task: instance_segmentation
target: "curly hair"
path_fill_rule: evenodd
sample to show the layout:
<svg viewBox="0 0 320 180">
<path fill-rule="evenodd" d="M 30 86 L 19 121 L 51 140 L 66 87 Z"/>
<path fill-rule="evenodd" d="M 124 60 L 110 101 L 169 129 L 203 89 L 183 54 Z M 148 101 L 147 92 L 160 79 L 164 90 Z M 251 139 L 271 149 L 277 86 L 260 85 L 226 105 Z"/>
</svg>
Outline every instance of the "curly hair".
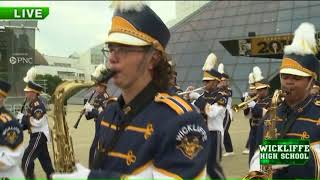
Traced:
<svg viewBox="0 0 320 180">
<path fill-rule="evenodd" d="M 161 53 L 161 58 L 157 65 L 155 66 L 152 79 L 153 79 L 153 82 L 160 91 L 167 91 L 169 87 L 169 80 L 173 77 L 173 73 L 174 71 L 169 62 L 171 59 L 171 58 L 168 54 L 164 53 Z"/>
</svg>

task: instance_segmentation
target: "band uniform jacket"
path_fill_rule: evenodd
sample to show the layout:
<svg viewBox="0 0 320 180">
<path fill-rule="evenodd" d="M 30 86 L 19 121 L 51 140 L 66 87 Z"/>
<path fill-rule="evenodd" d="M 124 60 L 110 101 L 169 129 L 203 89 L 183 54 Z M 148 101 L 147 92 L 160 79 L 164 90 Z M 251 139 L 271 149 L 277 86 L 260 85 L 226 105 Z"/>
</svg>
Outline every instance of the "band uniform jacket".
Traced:
<svg viewBox="0 0 320 180">
<path fill-rule="evenodd" d="M 287 138 L 310 139 L 310 158 L 306 164 L 301 166 L 295 165 L 291 165 L 282 169 L 278 170 L 273 174 L 273 178 L 278 178 L 291 179 L 295 178 L 306 179 L 319 179 L 320 177 L 320 114 L 320 103 L 319 99 L 309 96 L 306 100 L 299 104 L 294 108 L 290 108 L 286 103 L 282 103 L 277 110 L 278 120 L 276 124 L 278 139 L 280 135 L 284 136 L 280 138 Z M 251 164 L 251 170 L 256 170 L 259 165 L 259 156 L 258 150 L 252 159 Z M 258 133 L 258 139 L 261 143 L 264 136 L 264 126 L 260 126 Z M 284 130 L 285 125 L 289 127 L 287 131 Z M 288 125 L 291 120 L 292 124 L 288 126 Z"/>
<path fill-rule="evenodd" d="M 1 135 L 0 142 L 0 178 L 13 178 L 18 179 L 24 178 L 23 172 L 20 167 L 20 164 L 24 150 L 23 143 L 23 132 L 22 128 L 17 119 L 8 111 L 4 107 L 0 107 L 0 137 Z"/>
<path fill-rule="evenodd" d="M 98 154 L 102 154 L 103 158 L 97 156 L 101 162 L 100 165 L 90 172 L 89 179 L 106 178 L 114 178 L 133 177 L 143 179 L 164 179 L 171 178 L 180 179 L 205 178 L 206 174 L 205 170 L 210 140 L 207 136 L 208 131 L 200 114 L 195 111 L 192 106 L 180 97 L 176 95 L 172 96 L 166 93 L 159 93 L 156 89 L 152 82 L 129 103 L 125 106 L 122 96 L 119 97 L 117 102 L 111 104 L 98 118 L 102 118 L 98 148 Z M 114 137 L 118 137 L 115 142 Z"/>
<path fill-rule="evenodd" d="M 96 133 L 98 132 L 100 124 L 97 120 L 98 115 L 105 109 L 108 103 L 108 101 L 109 97 L 107 93 L 101 93 L 103 94 L 98 94 L 95 98 L 93 104 L 94 107 L 91 112 L 89 112 L 85 115 L 87 120 L 94 119 L 96 121 L 95 125 Z"/>
<path fill-rule="evenodd" d="M 46 110 L 45 106 L 41 100 L 37 98 L 35 101 L 30 103 L 26 111 L 27 111 L 27 114 L 22 117 L 21 123 L 24 130 L 28 129 L 30 134 L 31 135 L 35 136 L 35 134 L 42 133 L 46 136 L 47 141 L 49 142 L 51 141 L 49 128 L 48 121 L 48 117 L 46 113 Z"/>
</svg>

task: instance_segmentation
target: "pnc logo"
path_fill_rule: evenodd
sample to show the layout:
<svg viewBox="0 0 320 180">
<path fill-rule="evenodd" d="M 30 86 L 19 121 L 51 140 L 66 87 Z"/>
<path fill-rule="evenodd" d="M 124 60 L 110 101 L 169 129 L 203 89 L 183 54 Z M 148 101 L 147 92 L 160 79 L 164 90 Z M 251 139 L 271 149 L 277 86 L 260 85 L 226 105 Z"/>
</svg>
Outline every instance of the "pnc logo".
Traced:
<svg viewBox="0 0 320 180">
<path fill-rule="evenodd" d="M 11 64 L 13 65 L 18 64 L 32 64 L 32 58 L 30 57 L 15 57 L 13 56 L 9 58 L 10 65 Z"/>
</svg>

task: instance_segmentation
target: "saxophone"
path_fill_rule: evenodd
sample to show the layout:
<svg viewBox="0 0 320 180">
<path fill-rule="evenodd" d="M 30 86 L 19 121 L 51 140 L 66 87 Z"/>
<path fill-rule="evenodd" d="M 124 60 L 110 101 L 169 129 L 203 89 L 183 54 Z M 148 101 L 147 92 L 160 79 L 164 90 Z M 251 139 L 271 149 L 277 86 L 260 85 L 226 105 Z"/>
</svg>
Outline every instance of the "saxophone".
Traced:
<svg viewBox="0 0 320 180">
<path fill-rule="evenodd" d="M 59 85 L 55 90 L 53 97 L 54 106 L 53 115 L 54 122 L 53 129 L 51 132 L 53 152 L 54 158 L 54 163 L 56 172 L 73 172 L 75 169 L 75 158 L 72 140 L 71 135 L 70 137 L 68 126 L 66 120 L 64 106 L 64 102 L 76 93 L 82 89 L 92 87 L 95 83 L 92 81 L 88 82 L 80 81 L 66 81 Z"/>
<path fill-rule="evenodd" d="M 283 99 L 288 93 L 281 90 L 275 90 L 271 101 L 271 105 L 268 110 L 268 114 L 270 115 L 270 118 L 264 121 L 265 129 L 264 134 L 264 138 L 267 139 L 277 139 L 277 131 L 276 124 L 278 120 L 277 111 L 278 106 L 283 100 Z M 243 180 L 254 179 L 272 179 L 272 165 L 261 165 L 261 171 L 255 171 L 251 172 L 243 178 Z"/>
</svg>

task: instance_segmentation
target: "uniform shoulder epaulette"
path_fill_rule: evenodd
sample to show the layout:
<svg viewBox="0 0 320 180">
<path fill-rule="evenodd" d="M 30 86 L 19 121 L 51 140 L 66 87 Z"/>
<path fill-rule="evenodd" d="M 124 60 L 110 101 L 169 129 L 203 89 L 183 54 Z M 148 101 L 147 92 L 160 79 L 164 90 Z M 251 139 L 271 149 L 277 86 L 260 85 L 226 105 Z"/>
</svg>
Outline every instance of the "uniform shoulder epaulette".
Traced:
<svg viewBox="0 0 320 180">
<path fill-rule="evenodd" d="M 320 106 L 320 99 L 319 98 L 315 98 L 314 101 L 314 103 L 316 106 Z"/>
<path fill-rule="evenodd" d="M 193 111 L 192 107 L 184 100 L 180 97 L 175 95 L 170 95 L 166 93 L 159 93 L 155 96 L 154 100 L 155 102 L 159 102 L 163 103 L 167 105 L 172 109 L 178 114 L 180 115 L 184 113 Z"/>
</svg>

